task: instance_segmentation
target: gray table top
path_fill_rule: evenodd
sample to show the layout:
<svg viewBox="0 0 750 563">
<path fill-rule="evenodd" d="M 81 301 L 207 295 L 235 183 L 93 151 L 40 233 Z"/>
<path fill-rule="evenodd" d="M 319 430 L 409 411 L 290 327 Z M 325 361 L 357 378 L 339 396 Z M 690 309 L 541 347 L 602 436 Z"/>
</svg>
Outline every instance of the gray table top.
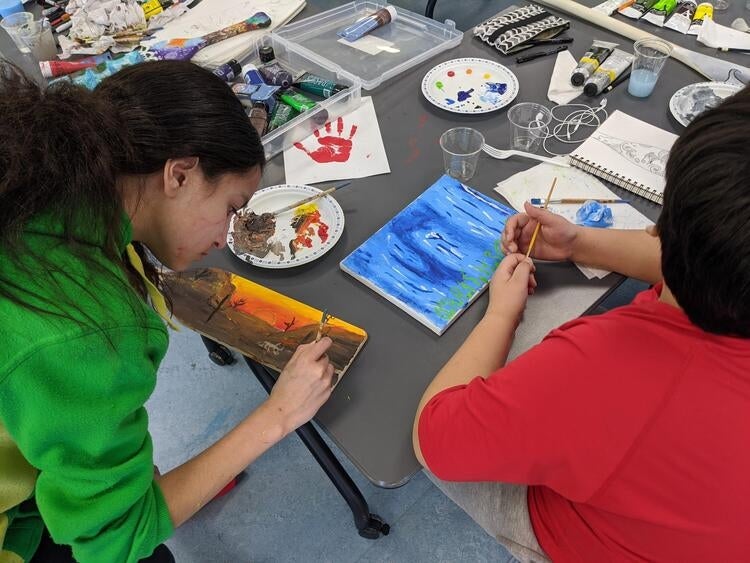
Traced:
<svg viewBox="0 0 750 563">
<path fill-rule="evenodd" d="M 516 66 L 515 57 L 503 57 L 467 33 L 461 45 L 399 76 L 367 95 L 372 95 L 392 174 L 354 180 L 354 187 L 336 196 L 346 214 L 346 230 L 335 248 L 316 262 L 288 270 L 263 270 L 242 262 L 227 250 L 209 255 L 204 264 L 228 269 L 364 328 L 370 339 L 315 420 L 373 484 L 396 488 L 421 469 L 412 453 L 411 432 L 414 413 L 424 389 L 480 319 L 486 306 L 486 295 L 478 300 L 440 337 L 339 269 L 339 262 L 442 175 L 442 158 L 437 139 L 444 130 L 461 124 L 479 128 L 491 145 L 507 147 L 508 125 L 504 110 L 484 116 L 457 116 L 433 107 L 420 93 L 420 83 L 427 70 L 440 62 L 461 57 L 481 57 L 500 61 L 515 72 L 521 85 L 517 101 L 547 102 L 546 93 L 555 57 L 547 57 Z M 571 264 L 541 263 L 536 273 L 540 288 L 530 300 L 510 356 L 514 356 L 534 345 L 552 328 L 583 313 L 623 279 L 613 274 L 602 280 L 588 280 Z M 624 84 L 608 95 L 608 109 L 619 109 L 673 132 L 682 130 L 667 110 L 669 97 L 682 86 L 703 80 L 698 74 L 674 60 L 669 60 L 652 96 L 644 100 L 630 97 Z M 498 181 L 535 164 L 518 158 L 498 162 L 482 154 L 476 175 L 468 184 L 482 192 L 498 197 L 492 189 Z M 573 18 L 568 35 L 576 38 L 570 50 L 577 60 L 595 38 L 619 42 L 632 52 L 632 42 Z M 262 183 L 266 186 L 284 182 L 283 157 L 278 156 L 269 162 Z M 614 189 L 655 221 L 660 208 L 623 190 Z M 661 34 L 687 47 L 710 53 L 711 49 L 698 49 L 695 38 L 665 31 Z M 728 25 L 736 15 L 724 13 L 717 20 Z M 496 2 L 498 12 L 511 2 Z M 659 29 L 644 23 L 651 32 Z"/>
</svg>

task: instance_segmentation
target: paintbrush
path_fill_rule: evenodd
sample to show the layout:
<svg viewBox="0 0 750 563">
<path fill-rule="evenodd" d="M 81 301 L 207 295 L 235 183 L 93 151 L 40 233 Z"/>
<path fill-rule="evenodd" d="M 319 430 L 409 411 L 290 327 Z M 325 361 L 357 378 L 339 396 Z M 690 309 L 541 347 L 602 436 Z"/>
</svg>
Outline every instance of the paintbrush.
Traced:
<svg viewBox="0 0 750 563">
<path fill-rule="evenodd" d="M 621 199 L 583 198 L 562 198 L 549 201 L 543 198 L 531 198 L 530 203 L 537 206 L 547 204 L 582 204 L 588 201 L 593 201 L 599 203 L 629 203 L 625 200 Z"/>
<path fill-rule="evenodd" d="M 294 209 L 300 206 L 314 201 L 332 193 L 337 190 L 344 188 L 351 184 L 351 181 L 344 181 L 314 195 L 310 196 L 270 213 L 275 216 Z"/>
<path fill-rule="evenodd" d="M 327 322 L 330 317 L 327 313 L 327 309 L 323 309 L 317 332 L 315 339 L 315 342 L 317 342 L 321 339 L 324 328 Z"/>
<path fill-rule="evenodd" d="M 526 258 L 530 258 L 529 257 L 532 251 L 540 229 L 542 223 L 538 222 L 533 232 L 529 247 L 526 254 Z M 548 203 L 551 199 L 553 191 L 558 177 L 554 177 L 553 181 L 548 194 L 542 209 L 547 209 Z"/>
</svg>

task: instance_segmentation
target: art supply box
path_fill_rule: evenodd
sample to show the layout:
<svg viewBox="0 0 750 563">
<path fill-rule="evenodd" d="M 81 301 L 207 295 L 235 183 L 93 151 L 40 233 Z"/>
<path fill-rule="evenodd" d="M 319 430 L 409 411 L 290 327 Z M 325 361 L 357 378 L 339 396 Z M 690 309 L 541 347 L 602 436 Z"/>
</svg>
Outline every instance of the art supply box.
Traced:
<svg viewBox="0 0 750 563">
<path fill-rule="evenodd" d="M 306 137 L 326 122 L 345 114 L 359 106 L 362 89 L 371 90 L 404 71 L 460 44 L 463 36 L 451 20 L 441 23 L 396 6 L 398 16 L 395 21 L 377 29 L 355 42 L 350 43 L 338 36 L 337 32 L 387 4 L 378 2 L 358 0 L 284 26 L 265 36 L 257 43 L 250 56 L 240 62 L 261 65 L 257 50 L 265 45 L 273 47 L 278 62 L 296 76 L 306 71 L 349 87 L 325 100 L 320 101 L 315 109 L 302 113 L 285 125 L 266 134 L 262 139 L 268 159 Z"/>
</svg>

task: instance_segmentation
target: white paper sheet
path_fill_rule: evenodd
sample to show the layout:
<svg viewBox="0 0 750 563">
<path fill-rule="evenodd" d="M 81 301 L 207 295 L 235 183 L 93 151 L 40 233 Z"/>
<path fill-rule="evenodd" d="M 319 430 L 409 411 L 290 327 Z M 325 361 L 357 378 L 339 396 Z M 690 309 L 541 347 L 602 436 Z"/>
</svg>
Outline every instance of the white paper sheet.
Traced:
<svg viewBox="0 0 750 563">
<path fill-rule="evenodd" d="M 722 49 L 726 48 L 750 50 L 750 36 L 749 34 L 717 23 L 708 18 L 703 20 L 697 39 L 700 42 L 710 47 Z"/>
<path fill-rule="evenodd" d="M 516 210 L 523 211 L 525 202 L 533 198 L 545 198 L 554 177 L 558 177 L 552 199 L 575 198 L 610 199 L 619 197 L 594 176 L 576 168 L 565 168 L 543 163 L 516 174 L 496 185 L 495 190 L 504 197 Z M 642 229 L 653 223 L 629 204 L 608 204 L 612 211 L 614 222 L 612 228 L 621 229 Z M 550 204 L 547 209 L 575 223 L 575 214 L 582 204 Z M 581 264 L 576 264 L 588 279 L 595 277 L 604 278 L 610 271 L 592 268 Z"/>
<path fill-rule="evenodd" d="M 287 184 L 311 184 L 328 181 L 372 176 L 391 172 L 383 143 L 376 114 L 371 97 L 363 97 L 361 106 L 348 114 L 324 125 L 307 138 L 284 151 L 284 165 Z"/>
</svg>

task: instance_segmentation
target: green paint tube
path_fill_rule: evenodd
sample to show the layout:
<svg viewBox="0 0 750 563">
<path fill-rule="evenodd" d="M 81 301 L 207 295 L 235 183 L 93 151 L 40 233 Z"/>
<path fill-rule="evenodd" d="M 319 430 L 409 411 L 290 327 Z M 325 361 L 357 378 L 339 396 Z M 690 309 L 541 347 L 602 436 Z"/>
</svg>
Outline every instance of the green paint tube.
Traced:
<svg viewBox="0 0 750 563">
<path fill-rule="evenodd" d="M 316 107 L 316 103 L 305 96 L 303 94 L 292 89 L 288 89 L 280 93 L 280 99 L 287 104 L 299 112 L 307 111 Z"/>
<path fill-rule="evenodd" d="M 642 19 L 650 22 L 660 27 L 663 27 L 668 17 L 675 11 L 677 4 L 677 0 L 658 0 L 651 8 L 648 13 L 645 14 Z"/>
<path fill-rule="evenodd" d="M 324 98 L 328 98 L 343 90 L 348 88 L 347 86 L 338 84 L 334 82 L 310 73 L 306 72 L 294 82 L 294 86 L 301 90 Z"/>
<path fill-rule="evenodd" d="M 297 114 L 294 108 L 282 102 L 276 103 L 276 105 L 268 123 L 267 132 L 269 132 L 282 126 L 293 119 Z"/>
</svg>

